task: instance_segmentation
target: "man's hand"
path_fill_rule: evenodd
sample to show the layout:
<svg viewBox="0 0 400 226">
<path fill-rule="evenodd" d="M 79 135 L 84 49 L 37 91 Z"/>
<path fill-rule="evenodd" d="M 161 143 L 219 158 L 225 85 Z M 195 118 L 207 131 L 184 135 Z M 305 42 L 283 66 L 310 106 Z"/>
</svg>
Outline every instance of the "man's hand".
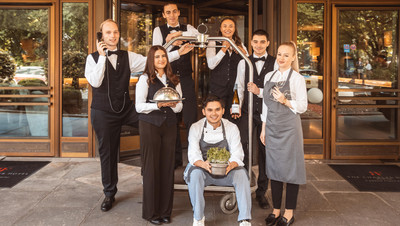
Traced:
<svg viewBox="0 0 400 226">
<path fill-rule="evenodd" d="M 176 37 L 182 36 L 182 31 L 178 31 L 180 32 L 176 32 L 168 34 L 166 38 L 166 43 L 167 43 L 171 40 Z M 175 41 L 172 45 L 177 46 L 181 45 L 184 42 L 181 40 L 177 40 L 179 41 Z"/>
<path fill-rule="evenodd" d="M 263 145 L 265 145 L 265 123 L 263 123 L 262 128 L 260 135 L 260 139 Z"/>
<path fill-rule="evenodd" d="M 99 54 L 105 56 L 106 54 L 104 50 L 106 48 L 107 48 L 106 44 L 103 42 L 98 42 L 98 40 L 96 40 L 97 52 L 98 50 Z"/>
<path fill-rule="evenodd" d="M 189 45 L 189 43 L 184 44 L 183 47 L 182 45 L 178 51 L 179 55 L 184 55 L 191 51 L 192 49 L 193 51 L 194 45 Z"/>
<path fill-rule="evenodd" d="M 232 161 L 232 163 L 231 161 L 226 169 L 226 171 L 225 175 L 226 175 L 233 169 L 237 167 L 238 167 L 238 163 L 234 161 Z"/>
<path fill-rule="evenodd" d="M 255 83 L 251 82 L 250 81 L 247 85 L 248 91 L 258 96 L 260 94 L 260 90 Z"/>
<path fill-rule="evenodd" d="M 230 108 L 230 113 L 232 118 L 235 119 L 239 119 L 241 116 L 241 108 L 239 108 L 239 114 L 238 115 L 234 114 L 236 115 L 232 115 L 232 108 Z"/>
<path fill-rule="evenodd" d="M 209 162 L 208 161 L 198 160 L 197 160 L 193 165 L 204 169 L 208 171 L 210 174 L 211 172 L 211 166 Z"/>
</svg>

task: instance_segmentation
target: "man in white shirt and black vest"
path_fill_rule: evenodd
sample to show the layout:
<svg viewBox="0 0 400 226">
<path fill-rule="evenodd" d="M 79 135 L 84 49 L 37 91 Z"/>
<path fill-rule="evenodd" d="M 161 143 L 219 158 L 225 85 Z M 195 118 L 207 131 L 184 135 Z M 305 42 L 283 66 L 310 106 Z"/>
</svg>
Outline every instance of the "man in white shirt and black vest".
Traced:
<svg viewBox="0 0 400 226">
<path fill-rule="evenodd" d="M 101 210 L 105 212 L 112 208 L 112 204 L 115 200 L 114 196 L 117 192 L 117 185 L 118 179 L 117 164 L 119 160 L 120 133 L 122 125 L 128 125 L 138 127 L 138 115 L 135 110 L 133 102 L 129 96 L 129 86 L 131 73 L 140 72 L 144 70 L 147 57 L 131 52 L 117 49 L 120 34 L 117 23 L 110 18 L 100 24 L 100 31 L 102 34 L 102 40 L 96 40 L 97 51 L 87 56 L 85 71 L 85 76 L 92 88 L 92 98 L 90 118 L 98 140 L 103 189 L 105 197 L 101 205 Z M 185 46 L 176 51 L 168 53 L 170 61 L 178 59 L 180 54 L 185 54 L 192 49 Z"/>
<path fill-rule="evenodd" d="M 265 167 L 265 148 L 260 139 L 260 135 L 262 127 L 262 122 L 260 116 L 262 112 L 262 108 L 263 104 L 262 99 L 262 94 L 263 90 L 257 87 L 264 87 L 264 78 L 267 73 L 278 68 L 276 61 L 276 58 L 268 54 L 267 49 L 270 43 L 268 33 L 264 30 L 257 30 L 253 32 L 251 42 L 253 53 L 249 58 L 251 60 L 254 70 L 253 79 L 253 83 L 249 83 L 249 70 L 248 66 L 244 60 L 241 60 L 238 65 L 236 83 L 238 87 L 238 94 L 241 107 L 240 110 L 240 119 L 239 126 L 243 148 L 245 153 L 244 162 L 248 164 L 248 158 L 249 154 L 248 147 L 248 98 L 249 92 L 252 92 L 258 96 L 253 98 L 253 128 L 255 128 L 257 132 L 256 136 L 258 143 L 257 148 L 258 156 L 259 174 L 257 182 L 258 186 L 256 193 L 256 199 L 261 208 L 266 209 L 269 207 L 265 194 L 268 188 L 268 180 Z"/>
<path fill-rule="evenodd" d="M 184 97 L 182 114 L 185 125 L 188 131 L 193 123 L 197 121 L 197 105 L 194 82 L 192 78 L 192 73 L 191 54 L 190 53 L 181 56 L 177 61 L 171 63 L 173 73 L 179 76 L 183 94 Z M 166 19 L 167 23 L 155 28 L 153 32 L 153 45 L 160 45 L 162 46 L 174 38 L 181 36 L 197 36 L 199 33 L 193 26 L 179 23 L 180 11 L 175 3 L 166 3 L 163 7 L 163 11 L 162 15 Z M 182 165 L 182 150 L 180 138 L 179 125 L 176 146 L 176 157 L 175 167 Z M 169 52 L 177 49 L 184 42 L 180 40 L 175 42 L 166 50 Z"/>
</svg>

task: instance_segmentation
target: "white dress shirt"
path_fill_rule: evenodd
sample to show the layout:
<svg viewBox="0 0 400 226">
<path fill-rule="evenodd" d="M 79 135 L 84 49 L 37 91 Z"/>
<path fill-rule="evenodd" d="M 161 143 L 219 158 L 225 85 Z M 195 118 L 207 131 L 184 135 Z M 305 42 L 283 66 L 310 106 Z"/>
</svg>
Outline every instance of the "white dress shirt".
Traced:
<svg viewBox="0 0 400 226">
<path fill-rule="evenodd" d="M 99 56 L 97 64 L 94 60 L 92 54 L 88 54 L 86 61 L 85 72 L 85 76 L 87 80 L 91 86 L 96 88 L 100 87 L 104 78 L 105 67 L 106 61 L 106 56 L 100 55 Z M 128 51 L 129 66 L 132 73 L 140 72 L 144 71 L 147 58 L 139 54 L 132 52 Z M 172 51 L 174 52 L 168 53 L 168 57 L 171 62 L 180 58 L 178 51 Z M 118 56 L 114 54 L 108 57 L 109 61 L 113 66 L 116 70 Z M 116 49 L 112 51 L 116 51 Z"/>
<path fill-rule="evenodd" d="M 160 28 L 161 27 L 156 27 L 153 32 L 153 46 L 156 45 L 161 45 L 162 47 L 164 41 L 162 35 Z M 187 24 L 187 31 L 182 31 L 182 36 L 196 36 L 201 33 L 199 33 L 196 28 L 189 24 Z M 172 45 L 167 48 L 168 53 L 173 47 L 173 45 Z M 172 30 L 170 33 L 172 34 L 173 33 L 177 32 L 176 30 Z M 167 27 L 171 27 L 171 26 L 167 24 Z M 176 26 L 180 26 L 179 24 Z"/>
<path fill-rule="evenodd" d="M 308 102 L 307 99 L 307 93 L 305 80 L 303 76 L 294 70 L 290 79 L 290 93 L 292 100 L 289 101 L 292 107 L 291 110 L 294 114 L 299 114 L 304 113 L 307 109 Z M 271 82 L 276 82 L 286 80 L 290 71 L 290 68 L 282 73 L 278 69 L 273 77 Z M 261 119 L 264 123 L 266 120 L 268 108 L 263 100 L 263 107 L 261 117 Z M 264 86 L 271 77 L 274 71 L 270 71 L 272 72 L 267 73 L 264 79 Z"/>
<path fill-rule="evenodd" d="M 206 54 L 207 62 L 209 69 L 213 70 L 216 66 L 217 67 L 220 62 L 225 55 L 227 53 L 231 55 L 233 51 L 229 52 L 228 49 L 225 54 L 220 48 L 220 50 L 217 54 L 216 52 L 216 48 L 214 47 L 208 47 L 206 50 Z M 248 56 L 247 48 L 242 43 L 242 47 L 245 51 L 244 55 Z M 210 41 L 208 44 L 208 46 L 216 46 L 216 42 L 214 41 Z M 230 48 L 232 48 L 231 46 Z"/>
<path fill-rule="evenodd" d="M 235 83 L 237 84 L 240 107 L 242 107 L 242 105 L 244 97 L 244 92 L 247 91 L 247 86 L 248 85 L 244 84 L 245 80 L 245 74 L 246 62 L 243 58 L 239 63 L 238 65 L 236 81 Z M 257 71 L 258 76 L 259 75 L 266 61 L 259 60 L 255 63 Z M 260 98 L 263 98 L 263 87 L 257 87 L 261 90 L 260 91 L 259 95 L 256 95 Z M 275 60 L 274 69 L 275 70 L 277 70 L 279 66 L 278 65 L 276 61 Z M 268 55 L 268 53 L 267 53 L 260 57 L 264 57 L 267 61 Z M 256 56 L 253 52 L 253 57 L 256 58 L 261 58 L 258 56 Z M 254 72 L 253 76 L 257 76 Z"/>
<path fill-rule="evenodd" d="M 151 112 L 156 110 L 160 110 L 157 105 L 157 103 L 148 103 L 146 102 L 148 94 L 148 87 L 149 89 L 148 80 L 148 74 L 144 74 L 139 77 L 139 81 L 136 85 L 135 98 L 135 104 L 136 110 L 138 113 L 142 113 L 147 114 Z M 179 102 L 174 108 L 170 108 L 176 113 L 177 113 L 181 111 L 183 106 L 182 102 Z M 167 83 L 167 78 L 165 74 L 164 73 L 161 77 L 161 79 L 157 73 L 157 77 L 166 87 Z M 180 95 L 182 97 L 181 83 L 177 83 L 179 84 L 175 87 L 175 89 Z"/>
<path fill-rule="evenodd" d="M 196 161 L 200 160 L 204 161 L 200 147 L 199 143 L 202 135 L 203 127 L 204 129 L 204 141 L 213 144 L 219 142 L 223 140 L 223 136 L 222 125 L 215 129 L 207 122 L 206 128 L 204 128 L 204 122 L 208 119 L 204 118 L 191 125 L 188 137 L 189 146 L 188 147 L 188 157 L 189 163 L 193 165 Z M 239 166 L 244 166 L 243 160 L 244 154 L 240 140 L 240 133 L 238 127 L 234 124 L 226 119 L 222 118 L 223 124 L 225 128 L 226 139 L 229 146 L 229 151 L 231 155 L 229 161 L 230 162 L 234 161 L 238 163 Z"/>
</svg>

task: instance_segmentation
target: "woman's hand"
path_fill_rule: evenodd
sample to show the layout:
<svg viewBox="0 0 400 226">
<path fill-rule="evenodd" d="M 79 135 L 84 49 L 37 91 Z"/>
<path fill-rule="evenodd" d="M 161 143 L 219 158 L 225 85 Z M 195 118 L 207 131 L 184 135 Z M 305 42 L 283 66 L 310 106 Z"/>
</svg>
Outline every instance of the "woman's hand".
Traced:
<svg viewBox="0 0 400 226">
<path fill-rule="evenodd" d="M 173 102 L 158 102 L 157 104 L 158 108 L 167 107 L 175 108 L 176 106 L 179 102 L 177 101 Z"/>
<path fill-rule="evenodd" d="M 231 161 L 226 169 L 226 171 L 225 175 L 226 175 L 233 169 L 237 167 L 238 167 L 238 163 L 234 161 L 232 161 L 232 163 Z"/>
<path fill-rule="evenodd" d="M 179 55 L 184 55 L 191 51 L 192 49 L 193 51 L 194 45 L 189 45 L 191 44 L 187 43 L 183 45 L 183 47 L 182 45 L 178 51 Z"/>
<path fill-rule="evenodd" d="M 220 49 L 225 53 L 226 53 L 226 52 L 230 47 L 230 43 L 227 41 L 223 41 L 222 44 L 222 46 L 225 46 Z"/>
<path fill-rule="evenodd" d="M 265 129 L 266 123 L 264 122 L 263 121 L 262 128 L 260 135 L 260 139 L 261 141 L 265 146 Z"/>
<path fill-rule="evenodd" d="M 251 82 L 250 81 L 247 85 L 248 91 L 256 95 L 259 95 L 260 94 L 260 90 L 255 83 Z"/>
<path fill-rule="evenodd" d="M 275 87 L 272 91 L 273 96 L 275 99 L 276 100 L 280 103 L 283 104 L 285 103 L 286 99 L 284 95 L 279 89 L 280 88 Z"/>
</svg>

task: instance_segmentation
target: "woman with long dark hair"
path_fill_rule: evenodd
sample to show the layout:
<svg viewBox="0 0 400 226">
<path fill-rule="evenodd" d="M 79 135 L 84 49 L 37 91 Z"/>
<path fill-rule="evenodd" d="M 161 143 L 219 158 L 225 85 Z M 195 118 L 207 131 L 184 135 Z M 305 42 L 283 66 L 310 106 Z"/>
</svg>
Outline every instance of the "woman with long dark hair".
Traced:
<svg viewBox="0 0 400 226">
<path fill-rule="evenodd" d="M 236 80 L 238 62 L 243 58 L 233 49 L 228 41 L 219 42 L 211 41 L 208 44 L 209 46 L 206 51 L 207 63 L 211 73 L 209 80 L 209 92 L 223 100 L 225 104 L 225 109 L 224 118 L 231 119 L 230 112 L 232 101 L 234 84 Z M 221 22 L 218 36 L 229 38 L 239 47 L 240 51 L 247 55 L 249 55 L 238 34 L 235 20 L 232 18 L 224 18 Z M 225 46 L 223 47 L 212 47 L 217 46 Z"/>
<path fill-rule="evenodd" d="M 158 90 L 164 87 L 169 87 L 173 88 L 182 96 L 181 86 L 178 77 L 172 73 L 166 50 L 160 46 L 152 46 L 149 51 L 145 68 L 144 74 L 140 76 L 139 80 L 136 86 L 135 100 L 136 104 L 136 109 L 139 114 L 139 123 L 140 145 L 142 160 L 143 188 L 143 194 L 142 217 L 153 224 L 170 223 L 173 201 L 174 166 L 177 123 L 176 113 L 182 111 L 182 103 L 177 101 L 173 102 L 161 102 L 153 103 L 150 101 Z"/>
</svg>

